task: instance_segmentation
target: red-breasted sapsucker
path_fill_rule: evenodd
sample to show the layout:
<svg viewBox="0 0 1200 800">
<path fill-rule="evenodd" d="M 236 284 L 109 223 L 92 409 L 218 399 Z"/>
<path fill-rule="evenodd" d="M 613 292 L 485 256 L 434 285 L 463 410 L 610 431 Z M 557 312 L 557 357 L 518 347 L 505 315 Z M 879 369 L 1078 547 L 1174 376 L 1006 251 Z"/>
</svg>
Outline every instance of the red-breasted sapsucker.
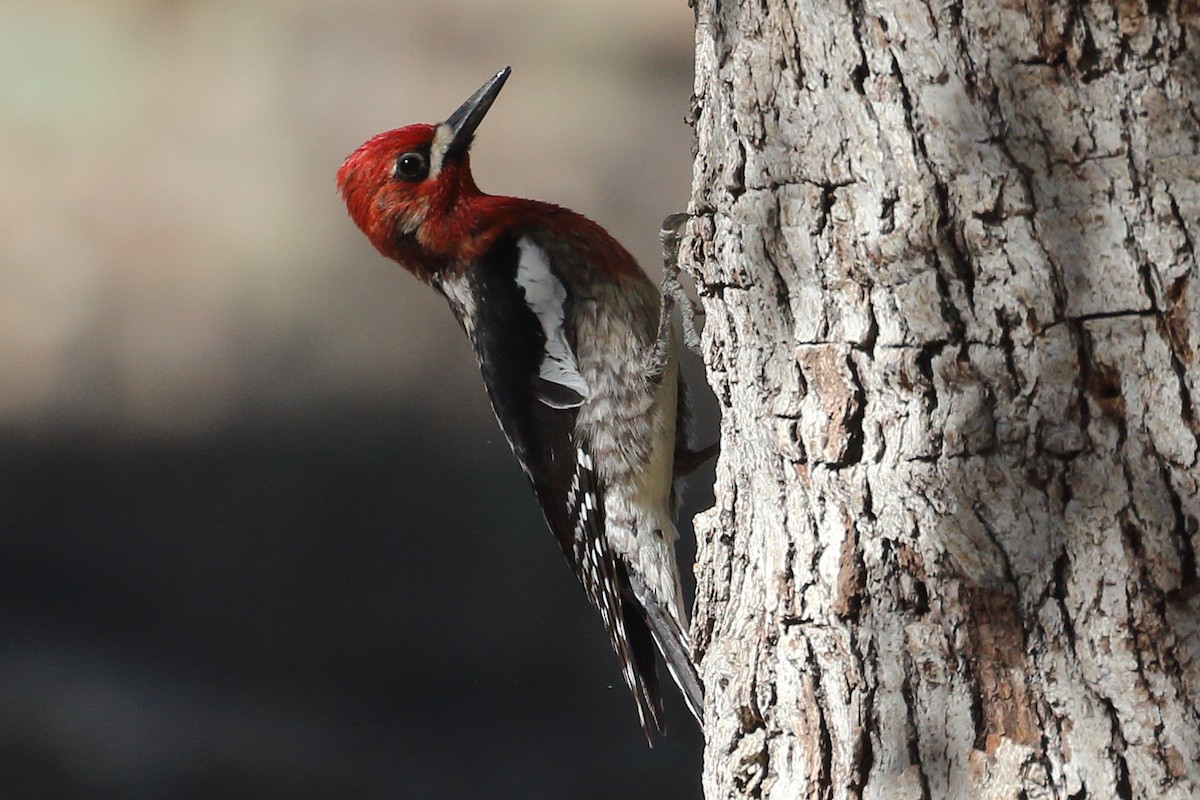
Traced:
<svg viewBox="0 0 1200 800">
<path fill-rule="evenodd" d="M 599 611 L 649 740 L 652 727 L 664 731 L 655 647 L 698 719 L 703 690 L 690 656 L 687 619 L 675 556 L 676 473 L 695 458 L 686 445 L 684 396 L 669 308 L 630 254 L 599 225 L 569 210 L 542 202 L 484 194 L 472 180 L 468 152 L 475 131 L 511 72 L 505 67 L 439 125 L 416 124 L 374 136 L 351 154 L 338 170 L 337 183 L 352 218 L 378 250 L 444 295 L 473 345 L 496 417 L 533 487 L 548 524 L 593 606 Z"/>
</svg>

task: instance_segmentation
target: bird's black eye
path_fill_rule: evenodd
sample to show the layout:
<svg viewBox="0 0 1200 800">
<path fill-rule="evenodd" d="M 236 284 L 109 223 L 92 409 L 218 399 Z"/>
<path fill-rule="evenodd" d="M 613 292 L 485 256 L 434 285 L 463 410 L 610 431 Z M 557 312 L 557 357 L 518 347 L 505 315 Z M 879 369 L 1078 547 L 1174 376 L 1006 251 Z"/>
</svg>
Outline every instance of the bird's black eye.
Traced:
<svg viewBox="0 0 1200 800">
<path fill-rule="evenodd" d="M 392 171 L 393 177 L 408 180 L 416 180 L 425 177 L 428 171 L 428 164 L 427 159 L 423 154 L 416 152 L 407 152 L 397 157 Z"/>
</svg>

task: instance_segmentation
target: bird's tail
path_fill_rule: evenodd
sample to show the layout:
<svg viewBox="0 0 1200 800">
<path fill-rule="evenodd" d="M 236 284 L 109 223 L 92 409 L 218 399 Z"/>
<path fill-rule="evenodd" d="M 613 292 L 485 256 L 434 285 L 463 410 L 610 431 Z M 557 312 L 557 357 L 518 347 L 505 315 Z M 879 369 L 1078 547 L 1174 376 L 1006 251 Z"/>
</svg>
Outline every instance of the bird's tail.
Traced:
<svg viewBox="0 0 1200 800">
<path fill-rule="evenodd" d="M 702 722 L 704 690 L 690 652 L 690 639 L 677 618 L 655 597 L 639 579 L 630 575 L 632 589 L 643 611 L 648 628 L 672 678 L 680 690 L 689 709 L 698 722 Z"/>
</svg>

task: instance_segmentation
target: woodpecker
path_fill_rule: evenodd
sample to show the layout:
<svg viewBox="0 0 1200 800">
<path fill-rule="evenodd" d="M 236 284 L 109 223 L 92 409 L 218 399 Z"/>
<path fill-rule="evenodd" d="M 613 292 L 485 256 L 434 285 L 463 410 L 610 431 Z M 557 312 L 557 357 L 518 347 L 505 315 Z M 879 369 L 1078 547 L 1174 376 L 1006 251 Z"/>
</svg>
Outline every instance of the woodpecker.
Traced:
<svg viewBox="0 0 1200 800">
<path fill-rule="evenodd" d="M 506 66 L 440 124 L 414 124 L 374 136 L 347 157 L 337 173 L 337 184 L 352 219 L 377 249 L 444 296 L 473 346 L 496 418 L 532 486 L 547 523 L 591 603 L 600 614 L 649 743 L 652 730 L 665 733 L 656 648 L 698 721 L 704 692 L 691 658 L 687 619 L 675 555 L 676 479 L 712 452 L 689 450 L 686 431 L 687 409 L 671 320 L 672 298 L 661 295 L 630 254 L 599 225 L 570 210 L 547 203 L 482 193 L 471 175 L 469 150 L 476 130 L 511 72 Z"/>
</svg>

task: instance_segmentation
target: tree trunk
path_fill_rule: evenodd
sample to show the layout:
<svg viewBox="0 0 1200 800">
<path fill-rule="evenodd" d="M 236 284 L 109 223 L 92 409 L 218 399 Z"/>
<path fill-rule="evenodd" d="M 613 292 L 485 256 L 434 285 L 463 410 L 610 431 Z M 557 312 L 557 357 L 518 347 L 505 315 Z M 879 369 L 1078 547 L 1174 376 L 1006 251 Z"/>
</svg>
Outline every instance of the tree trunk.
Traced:
<svg viewBox="0 0 1200 800">
<path fill-rule="evenodd" d="M 699 589 L 693 630 L 707 690 L 705 786 L 708 798 L 902 798 L 1195 798 L 1200 792 L 1199 468 L 1200 224 L 1200 4 L 1195 0 L 1041 2 L 870 0 L 741 3 L 698 0 L 695 123 L 699 143 L 684 265 L 698 282 L 707 314 L 703 353 L 723 415 L 715 508 L 697 518 Z"/>
</svg>

